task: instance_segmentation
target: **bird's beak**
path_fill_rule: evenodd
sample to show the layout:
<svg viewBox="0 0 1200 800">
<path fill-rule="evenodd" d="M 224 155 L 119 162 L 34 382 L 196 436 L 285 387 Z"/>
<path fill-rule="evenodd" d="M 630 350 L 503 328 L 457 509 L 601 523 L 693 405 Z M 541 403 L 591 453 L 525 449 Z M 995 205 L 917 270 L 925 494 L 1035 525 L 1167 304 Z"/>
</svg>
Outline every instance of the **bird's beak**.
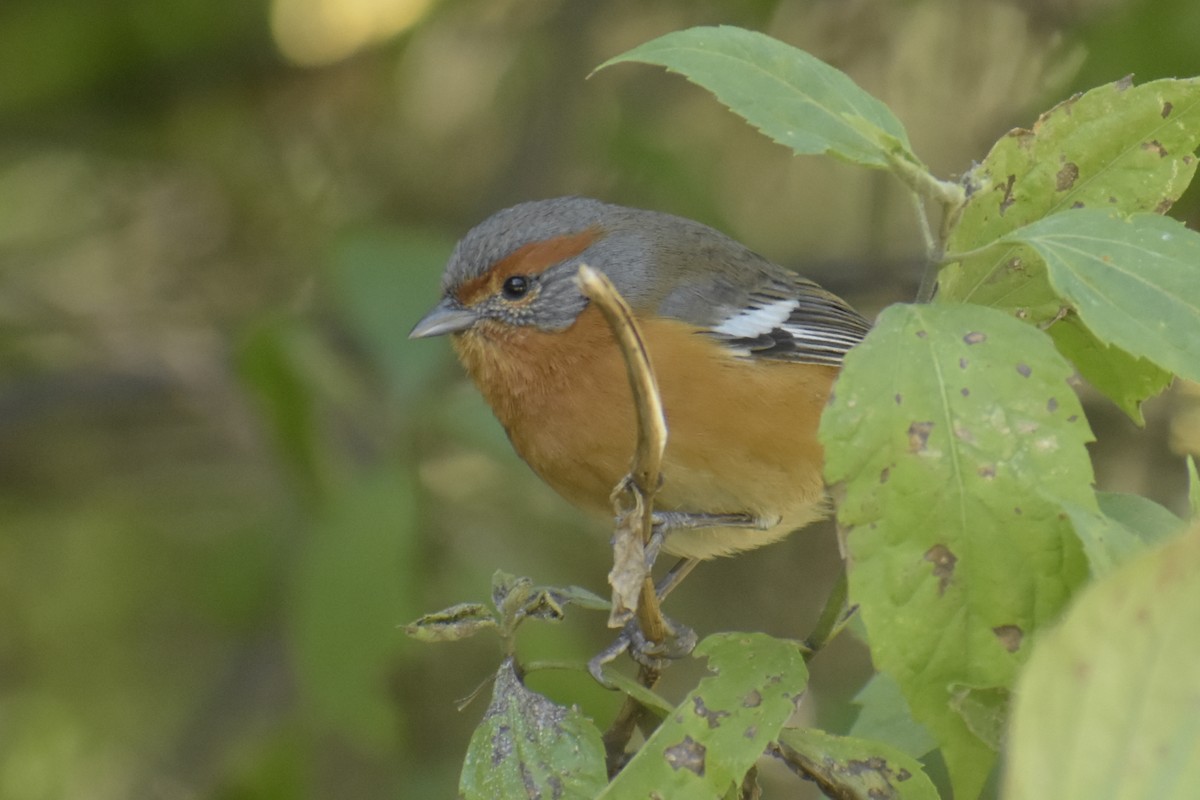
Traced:
<svg viewBox="0 0 1200 800">
<path fill-rule="evenodd" d="M 451 298 L 445 298 L 422 318 L 414 327 L 409 334 L 410 339 L 426 338 L 464 330 L 472 326 L 477 320 L 476 314 L 470 309 L 464 308 Z"/>
</svg>

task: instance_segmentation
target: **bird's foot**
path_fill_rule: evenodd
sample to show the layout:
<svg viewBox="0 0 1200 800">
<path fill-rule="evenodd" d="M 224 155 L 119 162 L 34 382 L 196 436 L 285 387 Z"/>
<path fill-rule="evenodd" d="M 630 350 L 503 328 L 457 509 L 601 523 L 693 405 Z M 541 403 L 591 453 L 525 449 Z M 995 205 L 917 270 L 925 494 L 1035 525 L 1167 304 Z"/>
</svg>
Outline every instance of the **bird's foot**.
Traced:
<svg viewBox="0 0 1200 800">
<path fill-rule="evenodd" d="M 664 617 L 668 634 L 661 642 L 647 640 L 636 619 L 627 624 L 612 644 L 588 662 L 588 670 L 596 681 L 609 688 L 615 688 L 602 676 L 603 667 L 625 652 L 629 653 L 631 658 L 641 666 L 660 672 L 669 661 L 685 657 L 693 651 L 697 643 L 697 637 L 692 628 Z"/>
</svg>

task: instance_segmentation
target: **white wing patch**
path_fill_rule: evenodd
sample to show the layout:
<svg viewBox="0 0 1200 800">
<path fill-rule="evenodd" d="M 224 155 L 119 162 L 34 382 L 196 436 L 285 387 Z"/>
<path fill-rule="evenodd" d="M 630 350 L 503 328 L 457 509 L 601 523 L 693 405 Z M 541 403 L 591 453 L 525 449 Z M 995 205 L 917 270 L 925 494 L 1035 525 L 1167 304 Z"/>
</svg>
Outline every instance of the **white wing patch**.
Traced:
<svg viewBox="0 0 1200 800">
<path fill-rule="evenodd" d="M 793 299 L 781 299 L 762 306 L 754 306 L 742 309 L 736 314 L 725 320 L 713 329 L 714 333 L 734 338 L 754 338 L 770 332 L 772 329 L 780 328 L 798 306 L 798 302 Z"/>
<path fill-rule="evenodd" d="M 793 324 L 779 326 L 799 342 L 819 347 L 823 345 L 830 345 L 835 347 L 838 351 L 843 352 L 856 344 L 861 340 L 862 336 L 858 333 L 842 332 L 826 328 L 814 328 Z"/>
</svg>

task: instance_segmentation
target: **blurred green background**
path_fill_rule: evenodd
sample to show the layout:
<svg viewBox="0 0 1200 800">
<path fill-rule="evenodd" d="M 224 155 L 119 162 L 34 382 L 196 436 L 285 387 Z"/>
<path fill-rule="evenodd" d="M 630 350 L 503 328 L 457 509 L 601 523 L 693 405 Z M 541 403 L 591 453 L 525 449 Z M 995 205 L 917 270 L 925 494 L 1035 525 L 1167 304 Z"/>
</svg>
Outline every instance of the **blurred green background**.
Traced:
<svg viewBox="0 0 1200 800">
<path fill-rule="evenodd" d="M 453 797 L 460 758 L 486 701 L 454 709 L 499 663 L 492 638 L 431 647 L 407 641 L 397 626 L 456 601 L 485 599 L 494 569 L 604 591 L 608 557 L 604 524 L 579 517 L 521 466 L 442 341 L 407 342 L 407 330 L 438 295 L 437 276 L 456 237 L 492 211 L 520 200 L 573 192 L 697 217 L 821 281 L 869 313 L 914 292 L 920 248 L 909 204 L 892 178 L 822 159 L 793 159 L 680 78 L 629 64 L 586 78 L 599 62 L 659 34 L 698 24 L 730 23 L 765 31 L 834 63 L 892 106 L 910 129 L 916 150 L 944 177 L 963 172 L 1001 134 L 1074 91 L 1135 72 L 1138 80 L 1200 74 L 1200 6 L 1192 0 L 816 1 L 620 0 L 4 0 L 0 15 L 0 799 Z M 769 549 L 702 567 L 670 602 L 672 614 L 705 632 L 750 628 L 799 637 L 810 629 L 838 562 L 832 529 L 826 524 Z M 1200 400 L 1179 386 L 1149 406 L 1145 432 L 1089 394 L 1099 481 L 1107 489 L 1144 492 L 1179 511 L 1184 485 L 1181 453 L 1200 450 Z M 806 714 L 841 731 L 853 717 L 849 701 L 870 672 L 861 648 L 845 636 L 817 660 Z M 577 611 L 561 626 L 527 624 L 520 641 L 524 657 L 588 658 L 612 638 L 598 615 Z M 604 726 L 617 700 L 574 674 L 536 675 L 534 688 L 579 703 Z M 663 685 L 668 694 L 697 676 L 682 664 Z M 1200 205 L 1192 191 L 1174 212 L 1196 224 Z"/>
</svg>

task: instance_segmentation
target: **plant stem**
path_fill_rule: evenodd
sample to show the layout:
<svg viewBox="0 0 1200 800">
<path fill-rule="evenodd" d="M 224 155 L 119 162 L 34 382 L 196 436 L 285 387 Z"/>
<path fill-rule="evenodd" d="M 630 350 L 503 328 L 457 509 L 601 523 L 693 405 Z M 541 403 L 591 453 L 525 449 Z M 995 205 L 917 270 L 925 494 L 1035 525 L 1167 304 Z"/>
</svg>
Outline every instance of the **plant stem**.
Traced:
<svg viewBox="0 0 1200 800">
<path fill-rule="evenodd" d="M 965 189 L 958 183 L 936 179 L 921 163 L 912 160 L 903 153 L 889 151 L 887 155 L 891 171 L 911 190 L 926 253 L 926 265 L 916 299 L 917 303 L 926 303 L 931 300 L 936 289 L 936 280 L 946 242 L 958 219 L 967 198 Z M 933 236 L 925 206 L 926 200 L 932 200 L 941 207 L 942 215 L 937 238 Z"/>
<path fill-rule="evenodd" d="M 839 633 L 849 619 L 856 607 L 847 609 L 848 589 L 848 577 L 844 567 L 839 573 L 838 578 L 827 599 L 816 626 L 804 643 L 809 650 L 804 659 L 808 661 Z"/>
</svg>

